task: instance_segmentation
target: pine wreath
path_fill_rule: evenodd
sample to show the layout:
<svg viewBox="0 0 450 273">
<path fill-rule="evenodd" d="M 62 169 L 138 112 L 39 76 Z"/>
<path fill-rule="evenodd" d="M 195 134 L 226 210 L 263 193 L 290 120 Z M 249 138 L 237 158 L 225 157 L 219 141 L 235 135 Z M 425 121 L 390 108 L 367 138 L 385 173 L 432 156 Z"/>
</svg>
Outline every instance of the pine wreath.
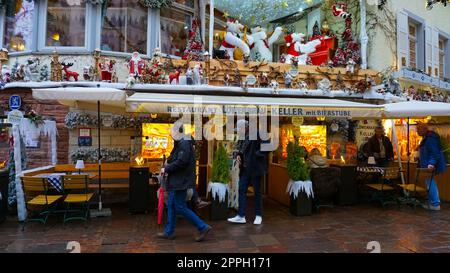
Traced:
<svg viewBox="0 0 450 273">
<path fill-rule="evenodd" d="M 139 0 L 139 4 L 140 2 L 143 6 L 148 7 L 154 9 L 159 9 L 165 7 L 169 7 L 173 4 L 174 0 Z"/>
</svg>

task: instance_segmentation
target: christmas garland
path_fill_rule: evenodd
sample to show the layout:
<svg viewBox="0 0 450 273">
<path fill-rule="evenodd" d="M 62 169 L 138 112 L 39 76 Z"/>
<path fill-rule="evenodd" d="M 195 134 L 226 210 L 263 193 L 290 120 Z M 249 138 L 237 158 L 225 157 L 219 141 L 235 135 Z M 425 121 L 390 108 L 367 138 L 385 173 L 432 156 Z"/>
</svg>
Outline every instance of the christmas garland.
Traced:
<svg viewBox="0 0 450 273">
<path fill-rule="evenodd" d="M 87 2 L 93 5 L 100 5 L 107 1 L 108 0 L 85 0 L 85 2 Z"/>
<path fill-rule="evenodd" d="M 173 4 L 174 0 L 139 0 L 139 3 L 146 7 L 148 7 L 154 9 L 159 9 L 165 7 L 169 7 Z"/>
<path fill-rule="evenodd" d="M 117 148 L 101 148 L 101 154 L 103 162 L 128 162 L 130 159 L 130 150 L 123 149 Z M 87 163 L 94 163 L 98 162 L 98 148 L 79 148 L 71 153 L 70 156 L 71 162 L 75 163 L 78 160 L 82 160 Z"/>
<path fill-rule="evenodd" d="M 167 122 L 171 123 L 176 122 L 174 118 L 165 119 L 159 118 L 153 118 L 146 116 L 135 117 L 120 115 L 113 115 L 112 118 L 112 125 L 108 127 L 101 125 L 103 128 L 120 129 L 134 129 L 140 131 L 141 127 L 143 123 L 156 123 Z M 97 115 L 93 115 L 88 113 L 76 112 L 69 112 L 65 118 L 65 124 L 66 128 L 70 129 L 74 129 L 78 127 L 98 127 L 98 120 Z M 101 116 L 101 120 L 103 125 L 103 120 L 104 116 Z"/>
</svg>

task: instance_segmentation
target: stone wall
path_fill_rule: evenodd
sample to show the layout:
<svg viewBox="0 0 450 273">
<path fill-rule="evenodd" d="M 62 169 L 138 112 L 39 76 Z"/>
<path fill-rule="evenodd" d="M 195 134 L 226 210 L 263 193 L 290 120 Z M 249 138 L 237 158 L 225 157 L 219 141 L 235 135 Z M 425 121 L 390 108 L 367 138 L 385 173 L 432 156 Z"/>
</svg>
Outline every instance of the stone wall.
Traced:
<svg viewBox="0 0 450 273">
<path fill-rule="evenodd" d="M 14 94 L 22 96 L 22 106 L 21 110 L 24 110 L 27 105 L 37 112 L 36 113 L 45 117 L 55 119 L 58 131 L 57 142 L 58 164 L 66 164 L 68 160 L 69 134 L 67 129 L 64 124 L 64 118 L 68 112 L 69 108 L 55 101 L 38 101 L 32 98 L 32 91 L 29 89 L 8 89 L 0 91 L 0 104 L 2 115 L 5 111 L 9 111 L 8 101 L 10 96 Z M 40 140 L 40 148 L 26 148 L 28 168 L 33 168 L 52 164 L 51 163 L 51 158 L 50 139 L 41 135 Z M 0 150 L 0 161 L 9 158 L 9 147 L 2 147 Z"/>
</svg>

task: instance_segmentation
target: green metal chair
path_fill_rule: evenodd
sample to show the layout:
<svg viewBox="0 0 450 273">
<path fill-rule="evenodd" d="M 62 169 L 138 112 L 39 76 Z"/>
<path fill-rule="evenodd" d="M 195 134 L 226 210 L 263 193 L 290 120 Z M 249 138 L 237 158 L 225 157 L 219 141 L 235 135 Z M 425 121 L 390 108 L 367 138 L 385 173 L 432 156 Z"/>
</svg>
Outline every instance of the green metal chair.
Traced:
<svg viewBox="0 0 450 273">
<path fill-rule="evenodd" d="M 88 186 L 89 176 L 87 175 L 66 175 L 62 177 L 62 182 L 64 194 L 66 195 L 63 201 L 65 205 L 64 219 L 64 223 L 75 220 L 81 220 L 86 223 L 89 218 L 89 213 L 90 201 L 94 194 L 89 192 Z M 76 209 L 75 210 L 74 206 L 79 204 L 80 208 Z"/>
<path fill-rule="evenodd" d="M 435 170 L 426 168 L 417 168 L 416 172 L 416 176 L 413 183 L 405 184 L 399 186 L 404 189 L 406 197 L 403 199 L 403 203 L 412 205 L 416 210 L 417 205 L 421 205 L 419 199 L 422 195 L 424 200 L 428 200 L 429 187 L 427 187 L 426 180 L 433 179 L 435 175 Z M 426 188 L 419 186 L 424 184 Z"/>
<path fill-rule="evenodd" d="M 42 178 L 30 177 L 25 176 L 21 177 L 22 185 L 25 196 L 25 202 L 27 210 L 27 217 L 23 223 L 22 230 L 24 230 L 26 222 L 40 222 L 46 224 L 47 220 L 49 216 L 54 210 L 57 203 L 64 195 L 48 195 L 48 186 L 46 178 Z M 33 209 L 38 208 L 35 210 Z"/>
<path fill-rule="evenodd" d="M 381 176 L 378 183 L 365 184 L 368 187 L 374 191 L 371 200 L 379 202 L 384 209 L 388 204 L 395 204 L 400 205 L 399 201 L 395 196 L 395 188 L 393 187 L 393 183 L 387 183 L 400 178 L 400 174 L 401 172 L 399 167 L 385 167 Z"/>
</svg>

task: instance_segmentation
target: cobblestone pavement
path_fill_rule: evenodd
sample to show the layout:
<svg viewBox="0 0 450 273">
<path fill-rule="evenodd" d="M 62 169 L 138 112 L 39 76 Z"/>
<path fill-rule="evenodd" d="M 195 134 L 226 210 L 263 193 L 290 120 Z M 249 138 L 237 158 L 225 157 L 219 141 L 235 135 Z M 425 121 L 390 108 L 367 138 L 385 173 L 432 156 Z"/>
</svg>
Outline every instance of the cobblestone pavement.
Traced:
<svg viewBox="0 0 450 273">
<path fill-rule="evenodd" d="M 195 230 L 184 218 L 177 221 L 176 240 L 165 240 L 154 237 L 158 230 L 155 213 L 135 215 L 129 214 L 125 204 L 112 206 L 113 217 L 92 219 L 86 226 L 82 223 L 74 222 L 63 225 L 61 219 L 57 217 L 51 218 L 46 226 L 38 223 L 29 223 L 23 232 L 14 217 L 9 217 L 7 221 L 0 225 L 0 252 L 67 252 L 66 248 L 68 241 L 78 241 L 81 246 L 81 252 L 129 252 L 133 253 L 164 252 L 243 252 L 247 253 L 292 252 L 368 252 L 367 243 L 371 241 L 379 241 L 382 252 L 443 252 L 450 253 L 450 204 L 443 204 L 441 212 L 430 212 L 418 207 L 416 211 L 406 206 L 400 208 L 394 207 L 383 209 L 375 205 L 366 204 L 344 207 L 324 208 L 318 213 L 305 217 L 294 217 L 289 214 L 288 208 L 266 199 L 264 203 L 264 212 L 263 225 L 257 226 L 252 224 L 254 216 L 250 207 L 246 225 L 229 224 L 225 221 L 207 221 L 213 228 L 205 241 L 200 243 L 194 242 Z M 204 219 L 208 219 L 208 209 L 200 212 Z"/>
</svg>

